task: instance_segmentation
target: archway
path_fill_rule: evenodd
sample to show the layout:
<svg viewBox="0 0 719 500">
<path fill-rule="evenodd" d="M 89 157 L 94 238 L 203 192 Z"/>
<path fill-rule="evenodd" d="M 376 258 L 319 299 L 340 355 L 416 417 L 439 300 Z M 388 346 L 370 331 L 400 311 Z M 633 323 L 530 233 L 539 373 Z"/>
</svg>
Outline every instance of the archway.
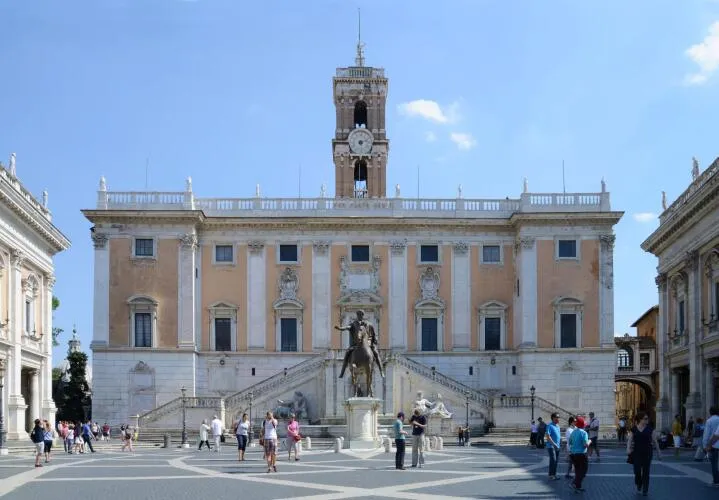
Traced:
<svg viewBox="0 0 719 500">
<path fill-rule="evenodd" d="M 640 379 L 628 377 L 615 378 L 616 421 L 623 417 L 629 422 L 640 411 L 646 412 L 649 416 L 651 422 L 655 423 L 656 413 L 656 399 L 653 388 L 649 382 Z"/>
</svg>

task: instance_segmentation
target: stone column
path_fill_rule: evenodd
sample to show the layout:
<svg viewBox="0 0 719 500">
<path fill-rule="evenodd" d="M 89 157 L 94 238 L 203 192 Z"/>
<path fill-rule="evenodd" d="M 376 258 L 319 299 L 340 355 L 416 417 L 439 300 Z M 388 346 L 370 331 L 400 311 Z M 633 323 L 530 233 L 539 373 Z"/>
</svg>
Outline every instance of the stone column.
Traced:
<svg viewBox="0 0 719 500">
<path fill-rule="evenodd" d="M 656 416 L 657 420 L 656 425 L 659 430 L 664 429 L 670 422 L 670 386 L 671 380 L 669 372 L 669 367 L 665 360 L 665 356 L 667 349 L 667 339 L 666 335 L 669 330 L 667 323 L 668 321 L 668 305 L 667 280 L 665 274 L 660 274 L 654 279 L 658 289 L 659 304 L 658 319 L 656 330 L 657 358 L 656 359 L 659 376 L 659 383 L 656 408 Z"/>
<path fill-rule="evenodd" d="M 31 383 L 31 391 L 30 398 L 31 402 L 30 407 L 30 417 L 31 421 L 41 417 L 40 410 L 40 401 L 41 397 L 40 392 L 40 388 L 39 371 L 36 369 L 30 371 Z"/>
<path fill-rule="evenodd" d="M 520 348 L 524 347 L 531 348 L 537 346 L 537 256 L 535 238 L 531 237 L 520 237 L 514 247 L 518 250 L 519 286 L 519 301 L 520 317 L 519 319 L 521 338 Z"/>
<path fill-rule="evenodd" d="M 389 330 L 390 340 L 389 345 L 391 349 L 407 350 L 407 271 L 406 240 L 395 240 L 390 243 L 389 284 Z"/>
<path fill-rule="evenodd" d="M 48 420 L 54 426 L 57 408 L 52 397 L 52 305 L 53 289 L 55 282 L 55 277 L 51 274 L 45 275 L 44 325 L 43 330 L 45 334 L 44 340 L 46 357 L 43 361 L 41 376 L 42 410 L 42 417 Z"/>
<path fill-rule="evenodd" d="M 317 241 L 313 243 L 312 266 L 312 348 L 322 350 L 330 348 L 332 327 L 330 323 L 331 317 L 331 272 L 330 257 L 331 241 Z"/>
<path fill-rule="evenodd" d="M 196 324 L 195 317 L 195 301 L 196 279 L 195 272 L 196 264 L 197 236 L 193 233 L 181 235 L 179 243 L 178 268 L 178 285 L 179 289 L 178 314 L 178 347 L 185 349 L 195 349 L 195 328 Z"/>
<path fill-rule="evenodd" d="M 712 405 L 714 386 L 714 373 L 719 363 L 712 363 L 711 360 L 705 360 L 704 365 L 704 388 L 703 392 L 705 396 L 704 401 L 704 408 L 703 415 L 709 415 L 709 409 Z"/>
<path fill-rule="evenodd" d="M 693 251 L 686 254 L 685 263 L 685 269 L 688 281 L 687 286 L 688 293 L 687 300 L 687 338 L 689 350 L 689 393 L 685 403 L 688 417 L 698 415 L 702 408 L 701 397 L 701 373 L 702 365 L 699 344 L 701 340 L 701 273 L 697 251 Z"/>
<path fill-rule="evenodd" d="M 676 372 L 671 372 L 672 395 L 672 409 L 670 417 L 673 421 L 674 415 L 679 414 L 681 409 L 680 393 L 679 386 L 679 381 L 680 375 Z"/>
<path fill-rule="evenodd" d="M 603 234 L 599 236 L 600 242 L 600 334 L 600 343 L 601 347 L 612 348 L 616 347 L 614 340 L 614 306 L 613 275 L 613 256 L 615 240 L 615 234 Z"/>
<path fill-rule="evenodd" d="M 15 344 L 8 351 L 5 392 L 7 390 L 7 401 L 8 413 L 6 417 L 7 439 L 15 439 L 26 438 L 25 419 L 26 402 L 21 392 L 22 352 L 22 339 L 24 327 L 22 309 L 23 305 L 22 278 L 22 269 L 26 254 L 17 249 L 12 249 L 10 257 L 10 271 L 8 275 L 8 311 L 9 327 L 8 332 L 10 342 Z"/>
<path fill-rule="evenodd" d="M 247 282 L 248 291 L 247 289 L 248 350 L 265 350 L 266 328 L 266 260 L 264 246 L 264 242 L 260 241 L 251 241 L 248 243 L 247 270 L 248 277 Z"/>
<path fill-rule="evenodd" d="M 453 247 L 452 264 L 452 287 L 451 292 L 452 310 L 452 321 L 453 349 L 460 351 L 470 351 L 471 341 L 471 281 L 470 248 L 466 242 L 456 242 Z"/>
<path fill-rule="evenodd" d="M 94 232 L 91 235 L 95 251 L 94 254 L 94 273 L 93 280 L 94 284 L 93 297 L 94 302 L 93 307 L 93 338 L 90 348 L 101 347 L 107 347 L 109 343 L 109 302 L 110 266 L 108 236 L 102 233 Z"/>
</svg>

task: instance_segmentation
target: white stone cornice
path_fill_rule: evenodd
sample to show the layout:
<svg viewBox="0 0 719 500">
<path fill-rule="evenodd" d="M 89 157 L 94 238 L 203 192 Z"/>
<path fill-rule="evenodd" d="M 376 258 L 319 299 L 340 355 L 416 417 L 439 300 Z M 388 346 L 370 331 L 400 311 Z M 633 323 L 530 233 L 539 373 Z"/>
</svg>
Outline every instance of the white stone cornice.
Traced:
<svg viewBox="0 0 719 500">
<path fill-rule="evenodd" d="M 98 250 L 106 248 L 108 240 L 108 236 L 103 233 L 92 232 L 91 237 L 93 241 L 94 248 Z"/>
</svg>

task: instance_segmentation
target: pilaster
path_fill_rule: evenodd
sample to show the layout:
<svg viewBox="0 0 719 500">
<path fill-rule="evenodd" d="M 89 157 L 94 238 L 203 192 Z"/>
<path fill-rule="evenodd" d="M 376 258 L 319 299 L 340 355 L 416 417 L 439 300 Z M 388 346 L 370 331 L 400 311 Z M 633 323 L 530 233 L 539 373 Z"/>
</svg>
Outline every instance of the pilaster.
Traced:
<svg viewBox="0 0 719 500">
<path fill-rule="evenodd" d="M 452 287 L 451 291 L 452 301 L 452 325 L 453 349 L 460 351 L 467 351 L 470 349 L 471 327 L 471 289 L 470 278 L 471 274 L 469 245 L 465 242 L 456 242 L 453 247 L 452 259 Z"/>
<path fill-rule="evenodd" d="M 407 350 L 407 270 L 406 241 L 402 240 L 390 241 L 389 286 L 389 318 L 390 348 L 394 349 Z"/>
<path fill-rule="evenodd" d="M 520 348 L 532 348 L 537 346 L 537 261 L 536 242 L 534 237 L 520 237 L 514 245 L 519 255 L 519 299 L 521 338 Z"/>
<path fill-rule="evenodd" d="M 196 302 L 195 298 L 196 282 L 195 272 L 196 252 L 198 244 L 197 237 L 194 233 L 188 233 L 181 236 L 179 240 L 178 271 L 178 334 L 177 347 L 185 349 L 195 349 L 195 324 Z"/>
<path fill-rule="evenodd" d="M 265 350 L 266 314 L 266 261 L 265 244 L 261 241 L 250 241 L 248 245 L 247 262 L 247 292 L 248 350 Z"/>
<path fill-rule="evenodd" d="M 330 324 L 331 314 L 330 304 L 331 300 L 331 270 L 329 253 L 330 253 L 331 242 L 327 241 L 317 241 L 313 243 L 312 264 L 312 326 L 314 331 L 312 333 L 312 349 L 328 349 L 330 346 L 330 334 L 332 330 L 332 325 Z"/>
<path fill-rule="evenodd" d="M 22 366 L 20 345 L 17 343 L 15 347 L 8 350 L 6 361 L 6 383 L 5 387 L 7 402 L 6 429 L 8 440 L 27 438 L 27 433 L 25 430 L 25 412 L 27 408 L 25 400 L 20 391 L 20 379 Z"/>
<path fill-rule="evenodd" d="M 600 242 L 600 291 L 599 295 L 600 299 L 600 315 L 599 319 L 600 331 L 600 347 L 615 348 L 614 335 L 614 293 L 613 286 L 614 282 L 613 257 L 615 238 L 615 234 L 604 234 L 599 236 Z"/>
<path fill-rule="evenodd" d="M 54 425 L 56 412 L 56 406 L 52 397 L 52 305 L 53 289 L 55 282 L 55 276 L 51 274 L 45 275 L 45 307 L 44 330 L 45 334 L 44 341 L 47 356 L 43 360 L 41 370 L 42 416 Z"/>
<path fill-rule="evenodd" d="M 696 415 L 701 409 L 701 382 L 702 364 L 700 352 L 701 331 L 702 327 L 701 316 L 701 273 L 697 250 L 686 253 L 685 262 L 685 267 L 688 283 L 688 294 L 687 301 L 688 305 L 687 324 L 689 355 L 689 380 L 690 384 L 689 393 L 684 403 L 687 410 L 687 415 Z"/>
<path fill-rule="evenodd" d="M 667 278 L 665 274 L 658 274 L 655 279 L 658 290 L 659 303 L 658 322 L 656 329 L 657 361 L 657 368 L 659 372 L 659 384 L 657 397 L 656 412 L 657 420 L 656 424 L 657 428 L 661 430 L 670 424 L 671 420 L 670 396 L 671 392 L 671 380 L 668 363 L 665 358 L 668 345 L 667 332 L 669 331 L 668 322 L 668 295 Z"/>
<path fill-rule="evenodd" d="M 90 348 L 106 346 L 109 344 L 109 283 L 110 265 L 108 237 L 106 234 L 93 232 L 92 237 L 94 248 L 94 274 L 93 278 L 94 282 L 93 298 L 94 302 L 93 307 L 93 338 Z"/>
</svg>

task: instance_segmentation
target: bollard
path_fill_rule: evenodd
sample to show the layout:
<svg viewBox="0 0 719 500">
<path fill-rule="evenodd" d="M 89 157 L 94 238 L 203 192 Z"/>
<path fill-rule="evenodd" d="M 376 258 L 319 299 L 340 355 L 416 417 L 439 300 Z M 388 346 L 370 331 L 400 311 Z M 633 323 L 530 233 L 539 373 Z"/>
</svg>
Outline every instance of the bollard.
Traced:
<svg viewBox="0 0 719 500">
<path fill-rule="evenodd" d="M 431 449 L 433 450 L 437 450 L 438 448 L 438 440 L 437 436 L 433 436 L 430 438 L 431 442 Z"/>
<path fill-rule="evenodd" d="M 311 439 L 308 435 L 305 439 L 305 444 L 306 450 L 311 450 Z"/>
<path fill-rule="evenodd" d="M 163 448 L 170 448 L 171 444 L 171 439 L 170 434 L 164 434 L 163 437 Z"/>
<path fill-rule="evenodd" d="M 339 453 L 342 448 L 342 439 L 340 438 L 336 438 L 338 439 L 335 439 L 334 451 L 335 453 Z"/>
<path fill-rule="evenodd" d="M 392 446 L 391 444 L 391 440 L 388 436 L 383 439 L 384 443 L 384 449 L 386 453 L 390 453 L 391 451 Z"/>
<path fill-rule="evenodd" d="M 443 444 L 443 439 L 442 437 L 438 437 L 438 447 L 437 449 L 441 451 L 442 450 L 444 449 Z"/>
</svg>

